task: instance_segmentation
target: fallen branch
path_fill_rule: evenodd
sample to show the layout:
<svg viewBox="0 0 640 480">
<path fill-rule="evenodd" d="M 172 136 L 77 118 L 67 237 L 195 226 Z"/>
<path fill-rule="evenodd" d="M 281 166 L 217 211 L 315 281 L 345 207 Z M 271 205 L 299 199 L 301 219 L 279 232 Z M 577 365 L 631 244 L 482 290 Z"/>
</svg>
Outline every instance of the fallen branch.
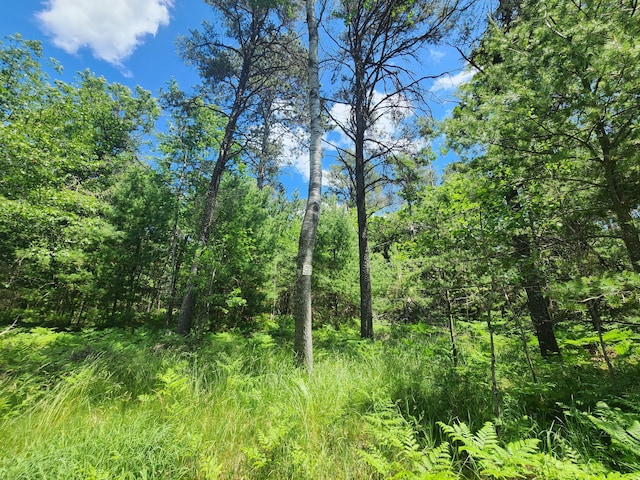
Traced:
<svg viewBox="0 0 640 480">
<path fill-rule="evenodd" d="M 17 323 L 17 318 L 11 325 L 4 330 L 5 331 L 0 332 L 0 336 L 4 335 L 4 334 L 9 332 Z"/>
</svg>

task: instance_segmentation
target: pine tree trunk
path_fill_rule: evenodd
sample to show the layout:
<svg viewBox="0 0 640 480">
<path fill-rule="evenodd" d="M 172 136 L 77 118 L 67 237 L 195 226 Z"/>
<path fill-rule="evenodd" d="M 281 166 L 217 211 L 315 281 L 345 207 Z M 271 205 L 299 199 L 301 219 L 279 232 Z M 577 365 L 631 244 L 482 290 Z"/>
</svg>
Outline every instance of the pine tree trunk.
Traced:
<svg viewBox="0 0 640 480">
<path fill-rule="evenodd" d="M 616 163 L 609 153 L 609 147 L 606 137 L 599 140 L 603 151 L 603 161 L 605 172 L 606 188 L 612 210 L 616 217 L 617 222 L 620 228 L 620 236 L 624 244 L 633 269 L 636 273 L 640 273 L 640 236 L 633 219 L 629 205 L 619 185 L 620 181 L 617 172 Z"/>
<path fill-rule="evenodd" d="M 187 289 L 182 301 L 176 329 L 176 333 L 183 335 L 187 335 L 190 333 L 195 312 L 196 294 L 193 282 L 196 274 L 197 276 L 197 267 L 194 274 L 193 265 L 188 282 Z"/>
<path fill-rule="evenodd" d="M 364 185 L 357 187 L 357 205 L 358 227 L 359 251 L 360 300 L 361 332 L 361 337 L 374 340 L 373 322 L 371 281 L 370 274 L 370 259 L 368 241 L 368 231 Z"/>
<path fill-rule="evenodd" d="M 553 355 L 559 355 L 560 351 L 554 331 L 553 326 L 548 307 L 548 300 L 542 293 L 538 284 L 539 280 L 535 274 L 535 272 L 525 273 L 526 268 L 521 270 L 525 286 L 525 290 L 527 297 L 527 305 L 532 322 L 538 339 L 541 355 L 546 358 Z"/>
<path fill-rule="evenodd" d="M 364 80 L 364 65 L 356 65 L 355 103 L 354 107 L 356 131 L 355 138 L 355 174 L 356 204 L 358 228 L 359 252 L 360 300 L 361 337 L 374 340 L 371 284 L 370 273 L 370 257 L 369 253 L 366 196 L 366 177 L 364 144 L 367 127 L 367 114 L 365 104 L 366 91 Z"/>
<path fill-rule="evenodd" d="M 216 201 L 222 176 L 231 157 L 231 148 L 237 117 L 231 117 L 227 126 L 219 154 L 206 195 L 205 204 L 201 221 L 196 253 L 192 263 L 184 297 L 182 301 L 176 332 L 183 335 L 188 335 L 192 327 L 197 298 L 197 277 L 200 266 L 200 256 L 209 243 L 210 234 L 213 221 Z"/>
<path fill-rule="evenodd" d="M 233 143 L 238 120 L 247 108 L 247 89 L 249 82 L 253 59 L 253 52 L 256 48 L 254 44 L 244 56 L 238 83 L 235 92 L 234 100 L 223 135 L 218 156 L 206 194 L 204 207 L 201 220 L 196 253 L 191 267 L 186 289 L 183 299 L 178 322 L 177 332 L 186 335 L 190 332 L 194 317 L 197 297 L 196 278 L 198 273 L 200 256 L 208 244 L 214 217 L 214 212 L 218 193 L 222 177 L 226 169 L 227 165 L 234 155 Z"/>
<path fill-rule="evenodd" d="M 548 299 L 543 294 L 541 288 L 544 281 L 537 266 L 534 262 L 530 240 L 523 234 L 514 234 L 512 238 L 514 249 L 514 256 L 521 276 L 524 289 L 527 296 L 527 307 L 538 339 L 541 355 L 546 358 L 553 355 L 559 355 L 560 351 L 553 327 L 553 322 L 550 315 Z M 517 198 L 518 194 L 517 189 L 510 189 L 505 198 L 508 206 L 516 213 L 521 210 L 521 206 Z"/>
</svg>

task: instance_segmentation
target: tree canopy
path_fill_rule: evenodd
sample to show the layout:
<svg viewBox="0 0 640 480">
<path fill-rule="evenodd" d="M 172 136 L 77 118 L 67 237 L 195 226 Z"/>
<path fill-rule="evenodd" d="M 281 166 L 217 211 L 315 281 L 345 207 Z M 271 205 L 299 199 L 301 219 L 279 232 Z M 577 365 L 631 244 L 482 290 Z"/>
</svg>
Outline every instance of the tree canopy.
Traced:
<svg viewBox="0 0 640 480">
<path fill-rule="evenodd" d="M 212 16 L 178 42 L 179 54 L 200 76 L 198 84 L 187 89 L 171 78 L 158 96 L 82 71 L 67 83 L 58 76 L 61 66 L 42 58 L 42 44 L 16 36 L 0 42 L 0 435 L 10 448 L 0 452 L 0 477 L 112 478 L 117 477 L 370 478 L 485 478 L 636 479 L 640 463 L 640 229 L 640 16 L 636 0 L 508 0 L 497 2 L 485 23 L 469 18 L 478 2 L 393 0 L 296 1 L 207 0 Z M 431 118 L 435 75 L 426 75 L 411 62 L 430 60 L 429 47 L 453 43 L 468 65 L 446 118 Z M 306 198 L 284 188 L 281 165 L 305 164 Z M 138 450 L 128 444 L 137 434 Z"/>
</svg>

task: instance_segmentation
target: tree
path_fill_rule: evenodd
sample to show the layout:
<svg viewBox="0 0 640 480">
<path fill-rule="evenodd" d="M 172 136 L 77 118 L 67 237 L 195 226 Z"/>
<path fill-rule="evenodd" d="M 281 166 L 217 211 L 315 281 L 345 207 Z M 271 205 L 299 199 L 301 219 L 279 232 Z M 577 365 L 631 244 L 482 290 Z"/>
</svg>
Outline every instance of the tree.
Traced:
<svg viewBox="0 0 640 480">
<path fill-rule="evenodd" d="M 314 269 L 313 284 L 315 304 L 313 311 L 317 314 L 314 320 L 316 325 L 332 324 L 337 330 L 344 322 L 350 322 L 358 315 L 358 295 L 357 284 L 358 266 L 356 222 L 353 214 L 346 205 L 340 203 L 336 197 L 324 197 L 323 213 L 319 223 L 314 255 Z"/>
<path fill-rule="evenodd" d="M 149 92 L 139 89 L 134 93 L 122 85 L 109 83 L 87 72 L 79 73 L 76 83 L 52 82 L 43 74 L 40 64 L 41 49 L 38 43 L 15 38 L 0 49 L 0 95 L 3 100 L 0 124 L 0 230 L 2 234 L 0 253 L 12 299 L 7 311 L 16 308 L 26 315 L 36 313 L 46 320 L 68 323 L 81 320 L 89 308 L 98 308 L 105 299 L 103 277 L 107 265 L 103 262 L 106 246 L 116 244 L 127 234 L 115 226 L 113 194 L 126 171 L 135 163 L 141 135 L 148 134 L 157 117 L 157 107 Z"/>
<path fill-rule="evenodd" d="M 412 155 L 404 154 L 395 155 L 389 158 L 389 162 L 393 172 L 394 184 L 396 186 L 397 194 L 407 205 L 408 215 L 411 216 L 413 212 L 413 206 L 418 202 L 422 188 L 435 185 L 437 178 L 436 174 L 431 164 L 434 159 L 434 155 L 430 148 L 426 147 Z"/>
<path fill-rule="evenodd" d="M 278 255 L 283 249 L 282 230 L 290 216 L 285 199 L 276 196 L 271 188 L 258 189 L 256 181 L 241 170 L 226 172 L 221 183 L 218 206 L 209 246 L 201 258 L 202 268 L 207 274 L 198 277 L 201 305 L 197 317 L 200 330 L 217 330 L 227 328 L 250 330 L 259 326 L 259 320 L 271 311 L 273 299 L 277 294 L 274 278 L 275 263 Z M 285 275 L 286 271 L 280 271 L 280 275 Z M 293 271 L 293 264 L 288 266 Z"/>
<path fill-rule="evenodd" d="M 308 72 L 309 117 L 310 121 L 309 178 L 309 184 L 307 202 L 299 239 L 297 262 L 296 284 L 294 296 L 294 309 L 295 329 L 294 350 L 298 363 L 306 368 L 310 372 L 313 366 L 312 347 L 312 319 L 311 286 L 313 255 L 319 219 L 321 202 L 322 172 L 322 157 L 321 144 L 323 131 L 321 114 L 318 46 L 319 48 L 318 21 L 315 10 L 315 2 L 311 0 L 306 0 L 306 20 L 309 37 Z"/>
<path fill-rule="evenodd" d="M 400 264 L 401 274 L 392 288 L 396 296 L 402 303 L 395 316 L 405 322 L 422 322 L 434 325 L 446 325 L 451 343 L 451 354 L 454 365 L 458 362 L 459 353 L 455 333 L 456 319 L 492 321 L 492 311 L 497 309 L 502 292 L 497 289 L 498 283 L 506 290 L 509 278 L 513 276 L 505 257 L 504 235 L 506 206 L 489 181 L 477 171 L 470 169 L 464 164 L 451 164 L 439 185 L 424 186 L 410 215 L 407 206 L 389 216 L 388 224 L 398 223 L 393 233 L 388 233 L 381 239 L 394 245 L 387 247 L 390 266 Z"/>
<path fill-rule="evenodd" d="M 518 267 L 522 285 L 527 295 L 527 307 L 538 338 L 541 354 L 545 357 L 552 354 L 561 354 L 558 345 L 553 328 L 553 323 L 549 307 L 549 299 L 544 293 L 546 280 L 539 266 L 537 251 L 533 241 L 534 235 L 530 213 L 523 207 L 520 197 L 526 198 L 524 182 L 521 177 L 509 175 L 512 172 L 484 166 L 486 164 L 495 165 L 491 162 L 478 161 L 476 167 L 485 168 L 489 176 L 493 176 L 503 187 L 503 197 L 510 210 L 512 220 L 515 228 L 511 236 L 513 248 L 513 257 Z M 519 0 L 513 1 L 500 1 L 494 16 L 505 33 L 509 31 L 518 15 L 522 4 Z M 493 52 L 494 54 L 490 61 L 497 64 L 504 61 L 498 52 Z M 475 67 L 484 73 L 475 61 L 471 60 Z M 482 46 L 471 56 L 478 57 L 478 51 L 482 51 Z"/>
<path fill-rule="evenodd" d="M 178 319 L 177 332 L 187 335 L 190 331 L 195 311 L 197 291 L 196 287 L 201 257 L 209 242 L 220 181 L 230 161 L 240 154 L 240 147 L 237 143 L 237 128 L 242 116 L 255 107 L 261 91 L 273 85 L 271 79 L 279 72 L 286 70 L 287 66 L 282 64 L 264 65 L 261 59 L 268 57 L 271 51 L 285 48 L 280 34 L 290 20 L 291 5 L 287 2 L 267 2 L 256 0 L 206 0 L 214 8 L 226 28 L 225 37 L 219 35 L 218 25 L 205 22 L 202 31 L 192 31 L 190 37 L 182 40 L 182 54 L 187 62 L 196 65 L 204 82 L 203 86 L 207 94 L 215 96 L 219 103 L 226 103 L 226 109 L 220 110 L 226 117 L 227 121 L 207 191 L 196 241 L 197 247 L 190 271 Z"/>
<path fill-rule="evenodd" d="M 516 153 L 519 163 L 537 171 L 547 171 L 559 181 L 591 190 L 593 207 L 604 206 L 602 221 L 614 220 L 616 226 L 607 233 L 619 238 L 626 249 L 631 269 L 639 272 L 640 240 L 633 213 L 640 202 L 636 144 L 639 136 L 637 99 L 640 50 L 635 40 L 639 13 L 634 2 L 601 1 L 583 5 L 552 1 L 523 3 L 518 19 L 506 34 L 493 25 L 475 59 L 482 72 L 462 100 L 466 107 L 484 126 L 484 132 L 474 137 L 491 149 L 503 151 L 504 160 Z M 500 62 L 492 61 L 498 55 Z"/>
<path fill-rule="evenodd" d="M 508 6 L 502 9 L 502 26 L 492 24 L 472 57 L 472 62 L 479 71 L 470 85 L 463 87 L 462 100 L 454 115 L 455 142 L 473 153 L 475 141 L 483 150 L 478 165 L 502 187 L 505 200 L 512 209 L 512 219 L 519 224 L 512 237 L 515 257 L 518 261 L 532 319 L 537 331 L 542 355 L 558 352 L 544 290 L 546 281 L 536 260 L 539 252 L 534 242 L 534 229 L 541 230 L 540 223 L 544 218 L 535 213 L 536 205 L 546 204 L 546 216 L 552 216 L 551 206 L 563 203 L 566 211 L 581 209 L 580 219 L 563 217 L 573 225 L 591 222 L 596 229 L 580 227 L 581 231 L 592 231 L 598 236 L 613 236 L 621 239 L 633 270 L 638 271 L 638 232 L 632 214 L 639 204 L 637 171 L 633 166 L 637 156 L 631 145 L 638 141 L 637 110 L 634 106 L 638 86 L 636 61 L 640 53 L 634 40 L 637 13 L 633 3 L 621 4 L 606 1 L 583 5 L 547 1 Z M 597 226 L 613 222 L 616 227 L 603 230 Z M 545 191 L 557 193 L 552 199 Z"/>
<path fill-rule="evenodd" d="M 274 71 L 268 83 L 258 93 L 259 101 L 255 110 L 250 115 L 248 130 L 245 135 L 243 157 L 257 181 L 258 188 L 262 189 L 268 185 L 281 190 L 282 188 L 277 179 L 281 164 L 284 144 L 283 137 L 297 131 L 302 123 L 307 120 L 305 91 L 307 86 L 307 67 L 304 61 L 307 56 L 306 48 L 300 43 L 297 32 L 285 32 L 281 42 L 284 48 L 271 50 L 269 54 L 261 59 L 261 70 L 273 65 L 288 65 L 286 70 Z"/>
<path fill-rule="evenodd" d="M 159 169 L 173 194 L 173 215 L 169 250 L 170 254 L 170 262 L 168 266 L 167 306 L 165 326 L 173 325 L 173 314 L 180 268 L 186 252 L 187 240 L 197 229 L 197 214 L 196 201 L 207 188 L 206 179 L 211 173 L 213 166 L 211 159 L 215 153 L 215 145 L 219 144 L 223 126 L 223 119 L 214 110 L 207 108 L 202 98 L 189 96 L 181 90 L 175 81 L 170 81 L 167 91 L 162 93 L 161 98 L 165 112 L 169 115 L 167 132 L 158 135 L 160 152 L 163 156 L 158 162 Z"/>
<path fill-rule="evenodd" d="M 519 199 L 522 192 L 513 186 L 508 186 L 504 195 L 507 205 L 511 210 L 517 230 L 511 234 L 513 246 L 513 255 L 516 262 L 527 298 L 527 307 L 538 339 L 541 356 L 546 357 L 560 354 L 560 349 L 554 332 L 553 321 L 550 312 L 550 302 L 548 296 L 544 292 L 547 283 L 539 264 L 539 255 L 533 239 L 534 233 L 532 226 L 534 222 L 531 212 L 523 214 L 523 207 Z"/>
<path fill-rule="evenodd" d="M 425 44 L 437 41 L 448 31 L 464 6 L 462 1 L 434 1 L 427 4 L 406 0 L 383 1 L 379 0 L 344 0 L 337 14 L 344 21 L 345 29 L 341 36 L 339 68 L 347 70 L 349 80 L 340 94 L 351 108 L 351 114 L 348 124 L 337 124 L 354 143 L 354 170 L 359 238 L 361 337 L 370 339 L 374 337 L 367 220 L 368 214 L 366 200 L 368 170 L 374 169 L 376 160 L 382 159 L 398 147 L 398 139 L 391 138 L 384 142 L 372 135 L 372 128 L 383 115 L 408 109 L 412 98 L 421 98 L 419 86 L 421 79 L 416 78 L 399 63 L 404 59 L 414 59 Z"/>
<path fill-rule="evenodd" d="M 117 181 L 111 190 L 109 197 L 111 207 L 107 218 L 118 234 L 114 239 L 106 239 L 99 252 L 98 286 L 104 291 L 103 303 L 105 311 L 103 315 L 105 324 L 126 323 L 134 319 L 138 313 L 147 313 L 160 304 L 166 260 L 166 249 L 171 234 L 172 212 L 174 208 L 174 196 L 160 173 L 152 169 L 148 164 L 131 164 L 117 176 Z"/>
</svg>

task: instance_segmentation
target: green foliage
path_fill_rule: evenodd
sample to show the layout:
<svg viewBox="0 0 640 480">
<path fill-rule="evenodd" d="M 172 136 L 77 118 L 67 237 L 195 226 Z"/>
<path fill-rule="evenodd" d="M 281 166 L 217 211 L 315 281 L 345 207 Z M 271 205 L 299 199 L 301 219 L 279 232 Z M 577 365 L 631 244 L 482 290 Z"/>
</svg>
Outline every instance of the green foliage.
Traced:
<svg viewBox="0 0 640 480">
<path fill-rule="evenodd" d="M 596 444 L 599 451 L 599 456 L 623 469 L 636 470 L 640 455 L 640 418 L 637 411 L 633 413 L 623 412 L 621 408 L 615 407 L 610 407 L 607 403 L 600 401 L 591 412 L 583 412 L 574 407 L 566 410 L 565 414 L 570 418 L 578 420 L 580 426 L 588 431 L 594 428 L 601 432 Z"/>
<path fill-rule="evenodd" d="M 602 403 L 588 413 L 573 408 L 565 418 L 560 407 L 547 415 L 538 410 L 525 415 L 527 396 L 520 392 L 523 367 L 517 362 L 503 372 L 502 381 L 513 386 L 505 392 L 508 408 L 498 430 L 486 417 L 491 415 L 491 403 L 481 399 L 486 396 L 487 361 L 477 332 L 460 325 L 460 347 L 471 361 L 455 370 L 439 351 L 447 339 L 435 328 L 380 331 L 382 339 L 375 344 L 359 340 L 359 331 L 324 329 L 317 332 L 314 375 L 310 376 L 296 368 L 290 353 L 292 339 L 280 329 L 244 336 L 234 333 L 203 334 L 199 342 L 149 329 L 60 332 L 45 328 L 13 329 L 0 337 L 0 431 L 4 446 L 0 454 L 0 478 L 225 478 L 229 477 L 322 479 L 357 478 L 455 479 L 459 478 L 632 479 L 640 461 L 637 456 L 637 418 L 619 392 L 638 393 L 637 381 L 624 384 L 596 369 L 577 380 L 584 386 L 600 384 L 599 396 L 609 395 L 607 408 Z M 563 397 L 562 388 L 539 388 L 535 394 L 551 406 L 564 399 L 586 400 L 587 392 L 568 384 L 569 393 Z M 550 364 L 546 373 L 541 363 L 537 367 L 547 383 L 558 374 Z M 510 340 L 497 334 L 505 350 Z"/>
<path fill-rule="evenodd" d="M 156 104 L 149 93 L 139 88 L 134 92 L 119 84 L 110 84 L 88 72 L 80 73 L 75 84 L 49 80 L 41 71 L 39 44 L 16 38 L 8 45 L 0 45 L 2 76 L 11 75 L 13 79 L 3 83 L 3 95 L 9 95 L 0 125 L 0 232 L 2 236 L 0 247 L 3 316 L 28 322 L 66 324 L 79 323 L 103 301 L 101 279 L 105 251 L 109 245 L 118 244 L 125 235 L 113 219 L 114 207 L 111 196 L 121 173 L 129 169 L 140 143 L 139 136 L 148 133 L 154 124 L 157 114 Z"/>
<path fill-rule="evenodd" d="M 443 443 L 434 449 L 422 448 L 419 443 L 414 429 L 410 423 L 405 420 L 394 404 L 383 404 L 374 406 L 375 410 L 365 416 L 366 425 L 374 440 L 361 454 L 365 461 L 373 467 L 383 478 L 432 479 L 451 479 L 456 478 L 452 468 L 452 462 L 448 443 Z"/>
<path fill-rule="evenodd" d="M 367 425 L 375 434 L 376 444 L 361 453 L 366 462 L 373 466 L 384 478 L 431 479 L 459 478 L 461 473 L 464 478 L 509 479 L 544 478 L 549 479 L 598 479 L 635 478 L 630 475 L 621 475 L 617 473 L 605 473 L 600 465 L 582 464 L 575 458 L 556 459 L 551 455 L 539 451 L 540 440 L 535 438 L 518 439 L 502 446 L 494 423 L 488 422 L 474 434 L 466 424 L 461 422 L 450 425 L 441 422 L 437 423 L 452 443 L 445 442 L 434 448 L 421 448 L 414 436 L 414 431 L 392 405 L 367 416 Z"/>
<path fill-rule="evenodd" d="M 443 126 L 449 144 L 463 160 L 449 167 L 441 184 L 420 202 L 425 211 L 419 217 L 424 225 L 416 242 L 406 242 L 405 251 L 424 262 L 422 269 L 429 301 L 443 316 L 475 318 L 483 309 L 478 300 L 488 291 L 500 298 L 501 317 L 518 320 L 527 309 L 535 324 L 535 303 L 550 311 L 556 332 L 580 322 L 592 322 L 598 335 L 605 336 L 620 323 L 634 328 L 638 317 L 637 279 L 640 238 L 637 227 L 638 188 L 637 163 L 637 103 L 632 92 L 638 85 L 637 64 L 629 65 L 639 54 L 636 36 L 638 11 L 632 2 L 589 2 L 582 4 L 553 1 L 504 3 L 498 22 L 492 22 L 472 52 L 474 77 L 459 89 L 460 102 Z M 616 364 L 615 352 L 603 341 L 599 348 L 610 369 Z M 488 288 L 486 271 L 493 271 L 500 289 Z M 628 341 L 616 341 L 615 348 L 627 354 L 631 347 Z M 590 344 L 594 332 L 585 332 Z M 533 293 L 543 301 L 533 302 Z M 476 292 L 470 285 L 482 287 Z"/>
<path fill-rule="evenodd" d="M 482 160 L 478 165 L 496 185 L 517 190 L 524 208 L 542 213 L 544 223 L 537 226 L 541 234 L 551 237 L 561 231 L 564 238 L 570 238 L 575 249 L 565 249 L 563 253 L 577 257 L 601 255 L 601 245 L 606 243 L 608 252 L 599 259 L 614 258 L 639 271 L 619 254 L 612 254 L 623 244 L 607 241 L 611 223 L 618 225 L 627 256 L 633 264 L 638 254 L 638 231 L 631 219 L 638 202 L 638 180 L 634 145 L 637 141 L 637 107 L 634 92 L 638 84 L 637 58 L 640 53 L 635 37 L 638 12 L 632 2 L 595 2 L 582 5 L 552 0 L 543 2 L 521 2 L 516 20 L 507 25 L 491 25 L 474 55 L 481 71 L 462 90 L 461 101 L 447 127 L 451 143 L 468 157 Z"/>
<path fill-rule="evenodd" d="M 50 80 L 42 71 L 40 44 L 13 37 L 0 47 L 0 319 L 23 324 L 0 335 L 0 478 L 524 478 L 573 479 L 634 478 L 640 464 L 638 361 L 639 281 L 633 258 L 639 196 L 637 91 L 638 77 L 637 11 L 630 2 L 567 3 L 546 0 L 523 3 L 517 20 L 506 28 L 491 27 L 472 58 L 483 68 L 463 90 L 460 104 L 444 128 L 466 161 L 450 166 L 437 186 L 426 170 L 432 153 L 388 159 L 391 170 L 371 175 L 374 182 L 393 175 L 406 206 L 370 218 L 374 301 L 379 322 L 379 343 L 361 342 L 350 324 L 358 309 L 355 222 L 348 210 L 331 200 L 322 212 L 314 268 L 316 366 L 313 376 L 295 369 L 292 357 L 290 308 L 300 204 L 249 178 L 237 144 L 228 144 L 235 169 L 223 177 L 210 240 L 201 250 L 197 335 L 187 340 L 153 330 L 81 330 L 82 326 L 134 325 L 161 319 L 168 305 L 167 325 L 188 275 L 206 189 L 226 120 L 205 96 L 189 97 L 172 82 L 161 99 L 170 117 L 153 168 L 138 161 L 142 137 L 149 133 L 158 115 L 155 100 L 143 89 L 134 92 L 84 71 L 73 84 Z M 249 154 L 269 161 L 249 167 L 272 175 L 278 142 L 269 137 L 270 110 L 300 86 L 281 70 L 267 79 L 264 70 L 284 68 L 280 51 L 277 66 L 260 64 L 250 79 L 247 105 L 266 107 L 247 114 L 243 126 L 266 142 L 251 141 Z M 241 48 L 221 45 L 218 29 L 209 25 L 182 45 L 224 108 L 228 84 L 239 71 Z M 540 291 L 550 297 L 564 357 L 547 362 L 522 350 L 536 338 L 520 320 L 528 304 L 526 271 L 540 272 Z M 248 31 L 250 16 L 270 28 L 279 14 L 289 26 L 293 4 L 209 1 L 225 18 L 233 41 Z M 411 31 L 430 10 L 415 2 L 367 2 L 344 6 L 344 20 L 355 21 L 351 5 L 366 14 L 385 13 L 387 19 Z M 497 374 L 503 413 L 495 420 L 489 380 L 489 333 L 479 319 L 494 318 Z M 262 59 L 294 37 L 259 36 L 253 54 Z M 370 23 L 359 25 L 373 48 L 384 48 L 384 36 L 369 37 Z M 604 371 L 602 352 L 609 352 L 615 373 Z M 513 245 L 518 237 L 528 240 L 528 253 Z M 70 329 L 24 328 L 30 324 Z"/>
<path fill-rule="evenodd" d="M 457 453 L 463 465 L 483 475 L 498 479 L 519 478 L 525 478 L 525 472 L 531 471 L 539 461 L 537 455 L 539 439 L 524 439 L 509 443 L 504 448 L 499 445 L 498 438 L 495 427 L 491 422 L 487 422 L 483 427 L 474 434 L 469 429 L 464 423 L 455 424 L 451 426 L 439 422 L 439 425 L 457 447 Z"/>
<path fill-rule="evenodd" d="M 614 319 L 629 317 L 639 310 L 640 304 L 640 298 L 637 294 L 640 290 L 640 274 L 630 271 L 607 271 L 596 273 L 592 275 L 575 278 L 561 284 L 553 285 L 552 290 L 554 296 L 562 305 L 567 310 L 579 311 L 585 309 L 587 301 L 596 302 Z"/>
<path fill-rule="evenodd" d="M 314 319 L 317 325 L 332 323 L 338 329 L 341 323 L 347 323 L 357 316 L 359 297 L 358 291 L 357 234 L 353 213 L 334 199 L 325 202 L 320 219 L 314 251 L 314 273 L 312 280 Z"/>
<path fill-rule="evenodd" d="M 615 449 L 621 449 L 626 455 L 630 454 L 633 461 L 637 461 L 640 456 L 640 423 L 637 417 L 623 414 L 619 408 L 612 409 L 605 402 L 599 402 L 593 415 L 588 415 L 588 418 L 596 427 L 605 432 L 611 437 L 612 444 Z"/>
<path fill-rule="evenodd" d="M 283 286 L 278 284 L 287 272 L 295 269 L 295 264 L 281 265 L 277 254 L 287 254 L 285 248 L 290 220 L 293 214 L 280 197 L 274 195 L 271 189 L 258 189 L 254 181 L 243 175 L 234 173 L 224 177 L 219 194 L 220 202 L 215 223 L 212 228 L 210 244 L 201 259 L 208 277 L 202 277 L 200 286 L 202 293 L 200 301 L 204 311 L 203 327 L 215 330 L 235 327 L 249 329 L 256 328 L 255 320 L 261 314 L 272 313 L 273 306 Z"/>
</svg>

